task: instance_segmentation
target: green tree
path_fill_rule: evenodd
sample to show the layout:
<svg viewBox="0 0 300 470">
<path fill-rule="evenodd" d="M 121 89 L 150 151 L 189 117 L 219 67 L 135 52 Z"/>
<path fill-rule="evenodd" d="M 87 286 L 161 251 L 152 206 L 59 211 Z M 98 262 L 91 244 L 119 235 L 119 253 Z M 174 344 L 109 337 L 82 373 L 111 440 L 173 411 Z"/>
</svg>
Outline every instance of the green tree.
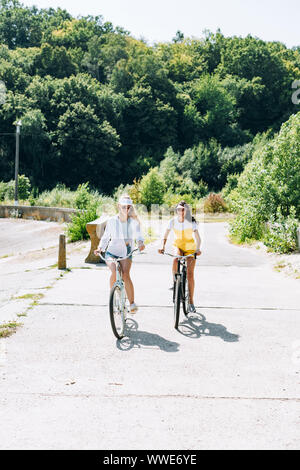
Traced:
<svg viewBox="0 0 300 470">
<path fill-rule="evenodd" d="M 221 147 L 215 139 L 211 139 L 207 145 L 201 142 L 196 146 L 185 151 L 179 163 L 179 167 L 183 175 L 191 178 L 196 183 L 205 182 L 210 190 L 217 190 L 221 189 L 219 180 L 220 164 L 219 160 L 221 151 Z"/>
<path fill-rule="evenodd" d="M 252 159 L 246 166 L 238 181 L 237 188 L 228 195 L 233 201 L 234 207 L 238 215 L 231 227 L 231 232 L 241 240 L 248 238 L 260 238 L 263 233 L 263 223 L 276 216 L 279 210 L 284 217 L 290 216 L 295 209 L 295 214 L 299 219 L 300 215 L 300 122 L 300 112 L 290 117 L 287 122 L 283 124 L 280 133 L 270 142 L 266 144 L 263 150 L 255 151 Z"/>
<path fill-rule="evenodd" d="M 90 39 L 88 43 L 88 50 L 85 54 L 83 62 L 89 73 L 100 81 L 105 82 L 110 81 L 114 68 L 120 60 L 128 58 L 128 53 L 126 49 L 127 44 L 126 37 L 122 34 L 108 33 L 101 36 L 95 36 Z"/>
<path fill-rule="evenodd" d="M 227 38 L 221 51 L 221 61 L 217 69 L 221 76 L 231 75 L 251 81 L 256 80 L 259 76 L 259 82 L 264 88 L 262 93 L 260 93 L 260 100 L 256 87 L 255 93 L 255 97 L 257 101 L 257 108 L 264 119 L 258 119 L 256 125 L 254 120 L 251 121 L 251 126 L 254 133 L 263 131 L 275 123 L 275 127 L 280 125 L 293 111 L 293 109 L 290 98 L 290 89 L 292 81 L 296 79 L 295 75 L 296 69 L 291 73 L 288 66 L 285 53 L 286 47 L 277 43 L 268 43 L 248 35 L 246 38 Z M 297 74 L 300 73 L 299 67 Z"/>
<path fill-rule="evenodd" d="M 54 77 L 60 78 L 64 78 L 76 73 L 77 69 L 76 65 L 73 61 L 71 55 L 64 46 L 60 47 L 53 47 L 46 43 L 42 45 L 40 50 L 40 54 L 35 57 L 34 65 L 36 69 L 37 74 L 41 76 L 50 75 Z"/>
<path fill-rule="evenodd" d="M 38 109 L 29 109 L 21 116 L 22 126 L 22 133 L 21 137 L 22 147 L 21 146 L 22 157 L 20 160 L 20 168 L 23 168 L 25 173 L 30 175 L 32 183 L 35 187 L 39 186 L 41 189 L 44 186 L 43 181 L 47 180 L 47 170 L 49 171 L 50 138 L 46 123 L 46 119 L 42 112 Z"/>
<path fill-rule="evenodd" d="M 163 198 L 166 190 L 166 187 L 162 177 L 159 173 L 157 168 L 152 168 L 146 175 L 142 177 L 139 187 L 140 193 L 140 199 L 141 203 L 145 205 L 149 210 L 152 204 L 162 204 L 164 200 Z"/>
<path fill-rule="evenodd" d="M 201 79 L 195 80 L 183 88 L 182 93 L 182 98 L 185 102 L 182 124 L 186 147 L 197 143 L 201 140 L 207 141 L 214 136 L 220 143 L 229 145 L 233 143 L 234 127 L 236 124 L 237 116 L 236 101 L 233 95 L 228 92 L 221 82 L 219 76 L 214 76 L 204 75 Z"/>
<path fill-rule="evenodd" d="M 53 142 L 57 148 L 57 169 L 58 173 L 55 175 L 58 181 L 60 173 L 64 175 L 64 181 L 71 188 L 77 186 L 82 180 L 88 181 L 94 186 L 105 192 L 111 192 L 114 187 L 114 181 L 115 175 L 119 175 L 122 170 L 119 160 L 116 157 L 117 151 L 120 145 L 119 138 L 116 132 L 107 121 L 101 122 L 90 106 L 85 106 L 79 102 L 70 105 L 69 109 L 59 118 L 57 129 L 53 134 Z"/>
</svg>

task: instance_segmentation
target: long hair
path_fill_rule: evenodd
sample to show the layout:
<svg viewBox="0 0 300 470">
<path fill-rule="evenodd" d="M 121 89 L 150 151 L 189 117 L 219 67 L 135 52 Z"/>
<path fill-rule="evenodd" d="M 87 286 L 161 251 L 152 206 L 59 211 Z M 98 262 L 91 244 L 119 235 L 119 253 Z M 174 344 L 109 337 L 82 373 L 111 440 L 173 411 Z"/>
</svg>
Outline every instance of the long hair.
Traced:
<svg viewBox="0 0 300 470">
<path fill-rule="evenodd" d="M 185 215 L 185 219 L 189 221 L 190 222 L 196 222 L 196 220 L 192 215 L 191 209 L 189 205 L 186 201 L 183 200 L 178 203 L 177 207 L 180 206 L 186 209 Z"/>
</svg>

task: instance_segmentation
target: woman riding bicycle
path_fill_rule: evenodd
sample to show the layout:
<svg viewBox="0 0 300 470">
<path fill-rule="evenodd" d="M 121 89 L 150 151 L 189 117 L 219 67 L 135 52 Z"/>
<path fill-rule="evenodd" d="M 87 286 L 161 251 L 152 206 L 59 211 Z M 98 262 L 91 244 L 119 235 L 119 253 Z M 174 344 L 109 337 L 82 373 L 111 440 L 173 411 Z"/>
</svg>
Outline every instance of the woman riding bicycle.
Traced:
<svg viewBox="0 0 300 470">
<path fill-rule="evenodd" d="M 164 253 L 165 247 L 170 231 L 173 230 L 175 235 L 175 239 L 173 244 L 175 248 L 175 255 L 185 256 L 191 254 L 201 255 L 200 247 L 201 241 L 196 220 L 192 216 L 189 205 L 184 201 L 180 201 L 176 208 L 177 216 L 171 219 L 168 224 L 165 234 L 164 234 L 162 247 L 158 251 L 162 254 Z M 187 257 L 187 274 L 189 290 L 189 297 L 190 301 L 189 310 L 191 312 L 195 312 L 194 301 L 194 288 L 195 284 L 194 279 L 194 272 L 196 261 L 195 257 Z M 175 280 L 175 276 L 177 272 L 177 258 L 174 258 L 172 269 L 173 277 L 173 281 Z"/>
<path fill-rule="evenodd" d="M 145 248 L 139 220 L 133 206 L 132 199 L 126 194 L 120 197 L 118 204 L 118 214 L 110 218 L 107 222 L 104 233 L 100 241 L 98 249 L 93 252 L 97 255 L 106 250 L 105 257 L 107 265 L 111 271 L 110 282 L 110 289 L 116 281 L 116 264 L 110 260 L 118 258 L 123 258 L 133 251 L 134 243 L 135 238 L 137 241 L 140 252 Z M 124 283 L 130 307 L 130 312 L 134 313 L 139 309 L 134 301 L 134 287 L 130 275 L 130 271 L 132 263 L 132 255 L 130 257 L 120 261 Z"/>
</svg>

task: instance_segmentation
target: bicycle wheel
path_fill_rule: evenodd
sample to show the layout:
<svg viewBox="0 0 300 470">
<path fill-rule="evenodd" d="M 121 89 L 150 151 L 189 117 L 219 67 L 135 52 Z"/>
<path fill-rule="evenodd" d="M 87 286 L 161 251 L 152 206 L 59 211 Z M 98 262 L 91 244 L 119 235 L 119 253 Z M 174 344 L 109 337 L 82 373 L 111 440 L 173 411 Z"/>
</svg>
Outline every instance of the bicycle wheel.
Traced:
<svg viewBox="0 0 300 470">
<path fill-rule="evenodd" d="M 189 310 L 189 296 L 188 281 L 187 277 L 186 272 L 184 272 L 182 273 L 181 282 L 181 297 L 183 309 L 185 315 L 188 316 Z"/>
<path fill-rule="evenodd" d="M 180 312 L 180 303 L 181 291 L 180 284 L 181 276 L 177 276 L 175 284 L 175 288 L 174 305 L 174 325 L 175 329 L 178 329 L 179 320 Z"/>
<path fill-rule="evenodd" d="M 112 329 L 114 334 L 118 339 L 122 339 L 124 335 L 125 323 L 125 319 L 124 310 L 125 306 L 122 301 L 122 293 L 120 287 L 116 285 L 112 287 L 110 294 L 109 305 L 110 318 Z"/>
</svg>

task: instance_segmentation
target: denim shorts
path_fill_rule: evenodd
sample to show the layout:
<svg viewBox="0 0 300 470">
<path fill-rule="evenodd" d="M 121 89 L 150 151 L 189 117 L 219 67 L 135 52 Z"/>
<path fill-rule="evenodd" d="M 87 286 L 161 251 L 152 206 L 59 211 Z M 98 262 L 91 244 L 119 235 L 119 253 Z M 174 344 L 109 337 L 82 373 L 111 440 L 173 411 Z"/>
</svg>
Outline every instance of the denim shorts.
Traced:
<svg viewBox="0 0 300 470">
<path fill-rule="evenodd" d="M 108 260 L 112 258 L 115 259 L 119 258 L 120 257 L 113 254 L 108 251 L 106 251 L 105 255 L 105 259 Z M 127 250 L 127 256 L 132 250 L 130 245 L 128 245 L 126 246 Z M 128 259 L 132 260 L 132 254 Z"/>
</svg>

